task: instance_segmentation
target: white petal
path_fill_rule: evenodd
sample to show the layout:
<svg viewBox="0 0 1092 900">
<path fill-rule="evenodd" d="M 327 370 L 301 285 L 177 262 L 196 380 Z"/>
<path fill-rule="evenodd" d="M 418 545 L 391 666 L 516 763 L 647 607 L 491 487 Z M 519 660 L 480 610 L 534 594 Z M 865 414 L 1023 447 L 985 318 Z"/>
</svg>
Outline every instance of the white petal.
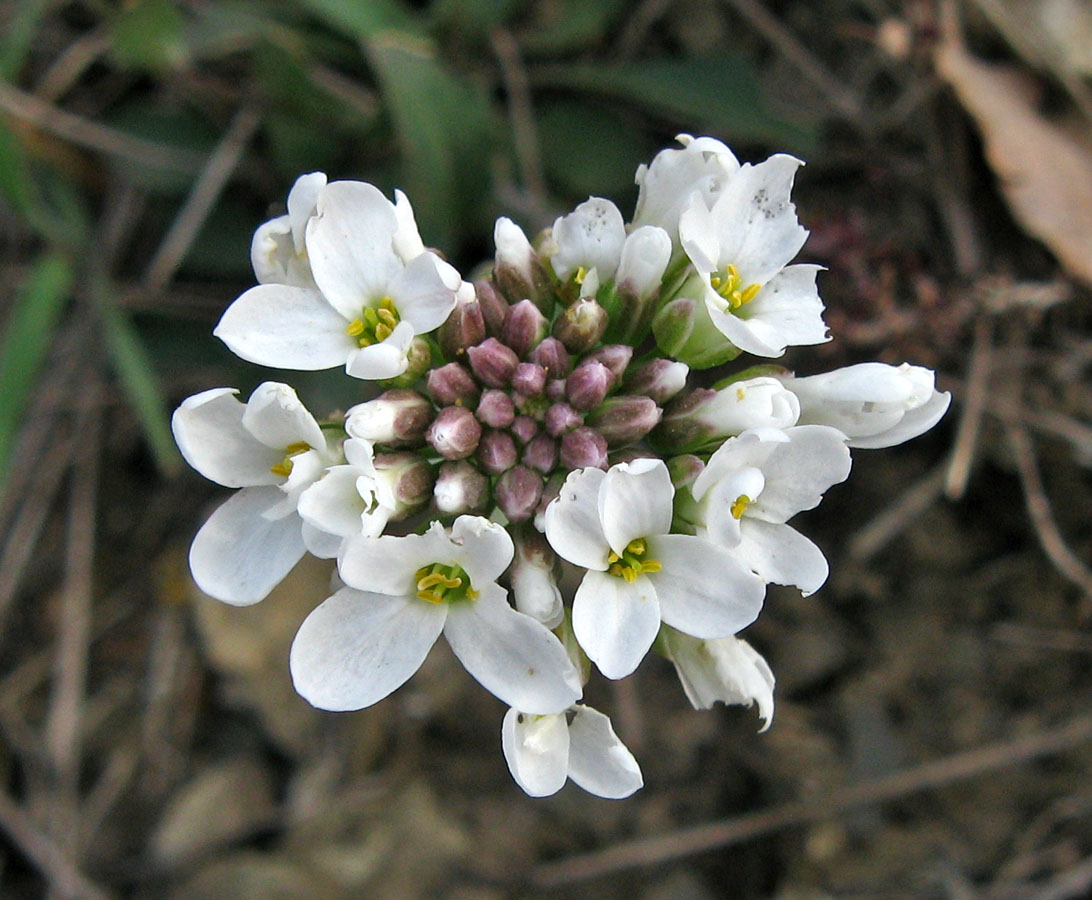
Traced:
<svg viewBox="0 0 1092 900">
<path fill-rule="evenodd" d="M 325 532 L 304 521 L 302 531 L 304 542 L 308 552 L 321 559 L 336 559 L 341 549 L 343 539 L 339 536 Z"/>
<path fill-rule="evenodd" d="M 404 321 L 399 323 L 388 337 L 379 343 L 360 348 L 355 347 L 350 353 L 346 365 L 346 372 L 353 377 L 368 380 L 380 380 L 397 377 L 408 369 L 407 351 L 414 338 L 413 325 Z"/>
<path fill-rule="evenodd" d="M 262 284 L 248 290 L 228 307 L 214 332 L 236 355 L 250 362 L 271 367 L 310 371 L 342 365 L 356 343 L 345 331 L 348 321 L 327 303 L 319 293 L 305 288 L 279 284 Z"/>
<path fill-rule="evenodd" d="M 284 477 L 271 472 L 269 468 L 282 462 L 283 450 L 274 450 L 257 440 L 242 424 L 245 406 L 235 398 L 236 390 L 229 388 L 217 388 L 192 396 L 183 401 L 172 417 L 172 430 L 176 443 L 187 462 L 205 477 L 226 487 L 240 487 L 278 484 Z"/>
<path fill-rule="evenodd" d="M 823 305 L 818 295 L 815 279 L 820 267 L 813 265 L 801 264 L 787 267 L 775 275 L 741 311 L 741 316 L 760 339 L 770 344 L 783 347 L 820 344 L 830 340 L 822 317 Z"/>
<path fill-rule="evenodd" d="M 812 541 L 787 524 L 770 523 L 746 517 L 741 529 L 741 540 L 733 554 L 764 579 L 777 584 L 797 586 L 806 597 L 818 590 L 826 580 L 829 570 L 823 553 Z"/>
<path fill-rule="evenodd" d="M 256 389 L 248 400 L 242 421 L 244 427 L 256 438 L 268 447 L 283 448 L 302 442 L 315 449 L 325 449 L 326 443 L 322 430 L 315 419 L 300 401 L 294 389 L 282 383 L 265 382 Z"/>
<path fill-rule="evenodd" d="M 797 254 L 807 238 L 807 231 L 799 225 L 794 207 L 789 198 L 795 174 L 802 161 L 784 154 L 778 154 L 757 165 L 745 164 L 729 182 L 712 209 L 722 247 L 721 262 L 736 264 L 745 285 L 756 282 L 763 285 Z"/>
<path fill-rule="evenodd" d="M 410 262 L 392 281 L 388 287 L 388 294 L 393 300 L 402 320 L 410 324 L 415 334 L 427 333 L 440 326 L 448 317 L 456 302 L 456 291 L 461 283 L 461 278 L 453 267 L 431 253 L 423 253 Z"/>
<path fill-rule="evenodd" d="M 561 789 L 567 779 L 569 763 L 569 734 L 565 713 L 540 716 L 532 716 L 511 708 L 504 717 L 501 731 L 503 752 L 510 771 L 517 784 L 530 796 L 539 797 L 552 795 Z"/>
<path fill-rule="evenodd" d="M 452 562 L 462 567 L 470 578 L 472 587 L 480 590 L 482 586 L 495 582 L 511 563 L 514 553 L 513 540 L 504 527 L 479 516 L 463 515 L 456 519 L 451 528 Z"/>
<path fill-rule="evenodd" d="M 545 514 L 545 535 L 555 552 L 576 565 L 595 570 L 606 570 L 609 548 L 601 523 L 598 506 L 599 490 L 607 473 L 593 467 L 571 472 L 563 485 L 557 498 L 547 506 Z"/>
<path fill-rule="evenodd" d="M 614 679 L 623 678 L 635 670 L 654 641 L 660 625 L 660 607 L 655 590 L 648 576 L 640 576 L 633 582 L 601 572 L 590 571 L 585 574 L 573 600 L 573 629 L 580 646 L 606 677 Z"/>
<path fill-rule="evenodd" d="M 929 400 L 921 406 L 906 412 L 899 423 L 881 434 L 849 440 L 848 446 L 863 449 L 877 449 L 896 445 L 918 436 L 932 428 L 946 413 L 951 401 L 951 393 L 934 391 Z"/>
<path fill-rule="evenodd" d="M 251 262 L 257 281 L 262 284 L 270 283 L 295 285 L 301 287 L 314 288 L 309 266 L 306 261 L 298 256 L 292 242 L 290 220 L 288 216 L 281 216 L 262 224 L 256 230 L 251 243 Z"/>
<path fill-rule="evenodd" d="M 328 184 L 320 196 L 316 215 L 307 223 L 306 245 L 316 283 L 329 302 L 349 321 L 358 318 L 365 306 L 374 306 L 386 295 L 387 287 L 404 265 L 392 247 L 399 225 L 394 206 L 374 185 L 353 181 L 339 181 Z"/>
<path fill-rule="evenodd" d="M 425 251 L 412 208 L 409 200 L 401 190 L 395 190 L 395 214 L 397 222 L 397 229 L 392 241 L 392 245 L 396 253 L 404 262 L 408 263 Z"/>
<path fill-rule="evenodd" d="M 666 231 L 661 228 L 653 226 L 642 226 L 628 235 L 622 248 L 616 279 L 618 284 L 626 284 L 637 296 L 644 297 L 659 289 L 660 283 L 670 259 L 672 248 L 671 240 Z"/>
<path fill-rule="evenodd" d="M 681 216 L 678 225 L 680 242 L 697 271 L 703 274 L 712 273 L 720 267 L 721 243 L 713 215 L 699 194 L 693 194 Z"/>
<path fill-rule="evenodd" d="M 695 499 L 700 501 L 706 493 L 719 481 L 741 470 L 752 468 L 761 470 L 778 443 L 786 443 L 791 439 L 781 427 L 759 427 L 748 429 L 724 441 L 708 460 L 705 467 L 698 475 L 691 486 L 691 492 Z"/>
<path fill-rule="evenodd" d="M 326 175 L 320 171 L 299 176 L 290 191 L 287 200 L 287 207 L 293 243 L 297 251 L 303 250 L 306 226 L 309 219 L 315 212 L 319 196 L 327 182 Z"/>
<path fill-rule="evenodd" d="M 369 506 L 356 485 L 362 473 L 355 466 L 332 466 L 324 476 L 301 493 L 298 499 L 298 512 L 303 520 L 321 531 L 344 538 L 362 535 L 362 516 Z"/>
<path fill-rule="evenodd" d="M 844 481 L 850 472 L 851 458 L 842 434 L 835 429 L 820 425 L 805 425 L 786 429 L 791 440 L 787 443 L 778 445 L 762 467 L 766 482 L 762 494 L 747 510 L 748 515 L 772 522 L 784 522 L 800 511 L 811 509 L 818 505 L 824 492 L 834 484 Z"/>
<path fill-rule="evenodd" d="M 526 713 L 541 714 L 560 712 L 573 704 L 583 692 L 580 677 L 559 640 L 539 622 L 513 609 L 508 603 L 503 589 L 494 584 L 485 586 L 476 600 L 451 604 L 444 631 L 453 651 L 473 677 L 500 699 Z"/>
<path fill-rule="evenodd" d="M 391 596 L 343 588 L 321 604 L 307 616 L 296 635 L 290 654 L 291 675 L 297 692 L 316 707 L 334 711 L 362 709 L 383 699 L 409 679 L 418 669 L 442 630 L 446 614 L 446 607 L 421 601 L 415 597 Z"/>
<path fill-rule="evenodd" d="M 621 213 L 612 201 L 593 197 L 577 206 L 573 212 L 556 220 L 551 234 L 559 250 L 551 259 L 555 272 L 564 281 L 581 266 L 589 270 L 595 267 L 603 283 L 612 278 L 619 263 L 622 248 L 626 235 L 624 222 Z"/>
<path fill-rule="evenodd" d="M 664 622 L 688 634 L 703 638 L 723 637 L 735 634 L 754 621 L 760 612 L 765 593 L 765 583 L 734 558 L 732 553 L 698 537 L 674 534 L 657 536 L 649 541 L 648 558 L 658 560 L 663 566 L 661 571 L 648 576 L 656 589 Z"/>
<path fill-rule="evenodd" d="M 413 534 L 400 537 L 391 535 L 347 540 L 339 563 L 339 572 L 346 584 L 359 589 L 391 594 L 416 594 L 417 571 L 436 562 L 450 564 L 450 546 L 439 522 L 433 522 L 434 527 L 422 535 Z"/>
<path fill-rule="evenodd" d="M 709 540 L 722 547 L 729 549 L 736 547 L 740 540 L 740 517 L 732 513 L 741 496 L 750 502 L 759 497 L 764 486 L 762 470 L 754 467 L 745 467 L 732 472 L 726 473 L 713 486 L 703 500 L 702 507 L 705 513 L 705 526 Z"/>
<path fill-rule="evenodd" d="M 661 460 L 639 459 L 632 462 L 613 466 L 608 472 L 599 493 L 599 513 L 608 544 L 620 556 L 632 540 L 669 532 L 672 520 L 674 491 L 666 465 Z"/>
<path fill-rule="evenodd" d="M 643 778 L 635 758 L 616 735 L 607 716 L 586 706 L 576 706 L 574 717 L 569 727 L 569 775 L 575 783 L 591 794 L 610 799 L 620 799 L 630 795 L 643 786 Z"/>
<path fill-rule="evenodd" d="M 759 716 L 764 720 L 762 732 L 768 728 L 772 719 L 774 706 L 773 691 L 775 683 L 774 675 L 764 659 L 747 642 L 735 637 L 704 641 L 694 638 L 672 629 L 665 629 L 662 636 L 667 653 L 674 664 L 687 697 L 696 709 L 709 709 L 717 702 L 733 705 L 758 705 Z"/>
<path fill-rule="evenodd" d="M 252 605 L 264 599 L 305 554 L 301 520 L 294 514 L 273 519 L 266 517 L 265 513 L 282 502 L 283 494 L 278 487 L 255 487 L 243 489 L 230 498 L 213 513 L 196 535 L 190 550 L 189 561 L 194 580 L 202 591 L 224 602 L 238 606 Z"/>
</svg>

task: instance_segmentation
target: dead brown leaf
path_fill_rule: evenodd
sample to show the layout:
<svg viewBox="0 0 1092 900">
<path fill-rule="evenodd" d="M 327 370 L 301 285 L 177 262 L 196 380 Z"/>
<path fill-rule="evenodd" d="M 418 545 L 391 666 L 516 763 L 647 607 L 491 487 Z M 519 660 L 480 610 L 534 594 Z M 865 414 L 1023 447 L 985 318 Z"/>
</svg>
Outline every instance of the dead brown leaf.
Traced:
<svg viewBox="0 0 1092 900">
<path fill-rule="evenodd" d="M 963 106 L 975 120 L 982 134 L 987 159 L 999 180 L 1013 215 L 1031 235 L 1045 243 L 1070 275 L 1092 286 L 1092 145 L 1043 117 L 1036 107 L 1028 79 L 1016 69 L 985 64 L 968 54 L 957 34 L 949 33 L 937 49 L 935 63 L 938 72 L 953 88 Z"/>
</svg>

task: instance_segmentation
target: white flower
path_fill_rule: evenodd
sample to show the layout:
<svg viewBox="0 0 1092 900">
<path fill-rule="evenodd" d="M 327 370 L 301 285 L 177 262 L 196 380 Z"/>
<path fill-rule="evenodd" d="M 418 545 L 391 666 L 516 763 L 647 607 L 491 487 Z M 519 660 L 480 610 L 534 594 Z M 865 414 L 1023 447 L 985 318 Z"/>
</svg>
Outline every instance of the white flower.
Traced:
<svg viewBox="0 0 1092 900">
<path fill-rule="evenodd" d="M 815 344 L 828 341 L 815 281 L 819 267 L 812 265 L 787 265 L 804 244 L 808 232 L 799 225 L 789 194 L 799 160 L 781 153 L 757 165 L 744 164 L 729 180 L 710 209 L 700 196 L 692 196 L 680 219 L 679 234 L 682 245 L 704 283 L 704 299 L 714 324 L 731 343 L 743 351 L 766 357 L 780 356 L 788 346 Z"/>
<path fill-rule="evenodd" d="M 950 393 L 935 390 L 935 374 L 929 369 L 904 363 L 898 367 L 877 363 L 863 363 L 803 378 L 781 377 L 781 382 L 798 397 L 801 407 L 800 422 L 826 425 L 836 428 L 846 436 L 850 447 L 872 449 L 893 446 L 917 436 L 932 428 L 947 411 L 951 400 Z"/>
<path fill-rule="evenodd" d="M 799 587 L 806 597 L 825 583 L 829 568 L 820 548 L 785 522 L 798 512 L 816 507 L 827 488 L 848 478 L 851 460 L 841 432 L 824 426 L 806 425 L 783 430 L 762 428 L 749 430 L 724 442 L 689 488 L 699 507 L 699 532 L 730 552 L 766 581 Z"/>
<path fill-rule="evenodd" d="M 375 467 L 373 450 L 370 443 L 360 439 L 351 438 L 342 445 L 347 464 L 329 467 L 321 479 L 312 484 L 299 496 L 298 511 L 303 520 L 320 531 L 341 539 L 358 536 L 375 538 L 381 534 L 392 516 L 399 510 L 390 481 L 381 478 Z M 324 551 L 316 554 L 322 556 L 331 555 L 324 546 Z"/>
<path fill-rule="evenodd" d="M 530 796 L 539 797 L 557 793 L 568 777 L 588 792 L 604 798 L 619 799 L 629 796 L 644 784 L 637 762 L 615 733 L 607 716 L 587 706 L 577 705 L 562 713 L 540 716 L 529 715 L 513 708 L 508 711 L 502 723 L 502 748 L 511 773 L 518 785 Z"/>
<path fill-rule="evenodd" d="M 556 628 L 564 619 L 563 599 L 554 572 L 557 562 L 555 554 L 537 530 L 522 530 L 515 536 L 515 554 L 509 573 L 514 603 L 517 609 L 541 622 L 548 628 Z"/>
<path fill-rule="evenodd" d="M 241 295 L 224 314 L 214 332 L 240 357 L 257 364 L 303 370 L 320 370 L 344 364 L 349 375 L 364 379 L 387 379 L 401 374 L 408 367 L 407 352 L 415 335 L 426 333 L 442 324 L 454 306 L 463 280 L 452 267 L 430 252 L 416 252 L 422 247 L 408 202 L 401 193 L 394 205 L 375 187 L 361 182 L 341 181 L 328 184 L 318 193 L 314 213 L 306 220 L 305 247 L 316 288 L 282 283 L 260 284 Z"/>
<path fill-rule="evenodd" d="M 556 220 L 552 230 L 552 240 L 556 247 L 550 258 L 555 272 L 563 282 L 574 274 L 583 281 L 583 272 L 597 271 L 599 284 L 609 281 L 617 270 L 626 236 L 624 221 L 617 207 L 609 200 L 592 197 L 576 207 L 574 211 Z"/>
<path fill-rule="evenodd" d="M 659 290 L 663 276 L 671 256 L 671 241 L 664 229 L 653 226 L 643 226 L 632 231 L 626 238 L 622 247 L 616 277 L 619 288 L 625 287 L 628 291 L 640 298 L 649 297 Z"/>
<path fill-rule="evenodd" d="M 540 715 L 567 709 L 582 693 L 580 677 L 558 639 L 539 622 L 512 609 L 496 580 L 512 561 L 513 543 L 504 528 L 480 517 L 460 516 L 449 531 L 436 521 L 424 535 L 350 539 L 340 559 L 339 572 L 347 586 L 326 600 L 309 615 L 298 632 L 291 651 L 291 671 L 298 692 L 316 707 L 333 710 L 360 709 L 381 700 L 412 676 L 441 632 L 469 673 L 504 702 Z"/>
<path fill-rule="evenodd" d="M 307 223 L 314 214 L 318 197 L 327 182 L 325 173 L 317 172 L 298 177 L 288 196 L 287 214 L 266 222 L 256 230 L 251 247 L 251 260 L 257 280 L 262 284 L 273 283 L 315 288 L 304 240 Z"/>
<path fill-rule="evenodd" d="M 196 536 L 190 550 L 190 565 L 196 583 L 204 592 L 232 605 L 250 605 L 263 599 L 305 553 L 300 517 L 296 513 L 297 497 L 338 459 L 338 451 L 289 386 L 268 381 L 256 389 L 245 406 L 236 399 L 234 388 L 212 389 L 186 399 L 171 417 L 174 437 L 186 461 L 207 478 L 225 487 L 243 488 L 215 511 Z"/>
<path fill-rule="evenodd" d="M 739 162 L 729 148 L 720 141 L 710 137 L 693 137 L 687 134 L 679 134 L 676 139 L 682 145 L 682 149 L 666 149 L 657 154 L 650 165 L 639 165 L 635 179 L 640 189 L 631 227 L 637 228 L 643 225 L 655 225 L 665 230 L 674 244 L 678 241 L 679 216 L 696 193 L 706 207 L 711 207 L 728 181 L 740 168 Z"/>
<path fill-rule="evenodd" d="M 545 534 L 556 552 L 570 562 L 588 569 L 573 599 L 573 631 L 582 648 L 608 678 L 623 678 L 635 669 L 653 642 L 662 621 L 692 635 L 705 638 L 724 637 L 736 633 L 757 618 L 764 594 L 764 584 L 726 551 L 699 537 L 670 533 L 674 490 L 666 467 L 661 460 L 641 459 L 612 467 L 608 472 L 589 468 L 571 473 L 545 514 Z"/>
<path fill-rule="evenodd" d="M 700 640 L 666 627 L 661 634 L 661 642 L 668 657 L 673 662 L 685 692 L 695 709 L 710 709 L 717 702 L 733 705 L 756 705 L 763 724 L 761 731 L 767 731 L 772 721 L 774 705 L 773 693 L 775 678 L 766 661 L 745 641 L 735 636 L 713 640 Z"/>
</svg>

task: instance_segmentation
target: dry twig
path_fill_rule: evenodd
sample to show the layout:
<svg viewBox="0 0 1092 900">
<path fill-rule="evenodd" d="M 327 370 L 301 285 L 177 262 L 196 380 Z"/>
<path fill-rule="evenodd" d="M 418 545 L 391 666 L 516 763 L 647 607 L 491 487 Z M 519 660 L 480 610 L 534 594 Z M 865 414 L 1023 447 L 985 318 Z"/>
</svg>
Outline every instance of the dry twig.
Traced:
<svg viewBox="0 0 1092 900">
<path fill-rule="evenodd" d="M 975 323 L 974 338 L 966 393 L 963 397 L 962 412 L 943 490 L 948 498 L 954 500 L 962 499 L 975 458 L 977 445 L 987 398 L 992 357 L 993 317 L 987 314 L 980 314 Z"/>
<path fill-rule="evenodd" d="M 544 888 L 558 887 L 634 868 L 656 864 L 735 844 L 789 827 L 828 818 L 851 809 L 889 801 L 1030 761 L 1035 758 L 1062 753 L 1092 740 L 1092 716 L 1080 716 L 1060 727 L 986 745 L 870 781 L 838 789 L 812 799 L 789 802 L 768 809 L 669 833 L 620 843 L 606 849 L 539 866 L 532 875 L 534 885 Z"/>
</svg>

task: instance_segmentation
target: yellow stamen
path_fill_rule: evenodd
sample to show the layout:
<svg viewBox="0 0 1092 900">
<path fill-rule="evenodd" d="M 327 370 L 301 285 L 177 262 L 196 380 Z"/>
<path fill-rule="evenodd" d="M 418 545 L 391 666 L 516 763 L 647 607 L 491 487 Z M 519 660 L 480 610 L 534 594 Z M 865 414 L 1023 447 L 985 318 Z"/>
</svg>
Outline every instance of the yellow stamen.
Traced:
<svg viewBox="0 0 1092 900">
<path fill-rule="evenodd" d="M 710 283 L 713 288 L 726 302 L 730 311 L 735 312 L 754 299 L 761 289 L 761 285 L 757 283 L 744 286 L 737 267 L 733 264 L 728 264 L 723 273 L 716 273 L 710 276 Z"/>
<path fill-rule="evenodd" d="M 381 299 L 376 307 L 364 307 L 360 317 L 349 322 L 346 328 L 346 334 L 356 339 L 358 346 L 363 348 L 387 340 L 401 320 L 393 299 L 385 296 Z"/>
<path fill-rule="evenodd" d="M 285 455 L 282 461 L 270 467 L 270 471 L 277 476 L 286 478 L 290 475 L 293 468 L 293 464 L 292 457 L 298 455 L 311 449 L 309 444 L 301 441 L 292 443 L 285 448 Z"/>
<path fill-rule="evenodd" d="M 582 285 L 587 275 L 587 271 L 585 267 L 579 266 L 573 277 L 574 282 L 578 285 Z"/>
<path fill-rule="evenodd" d="M 276 464 L 270 467 L 271 473 L 286 478 L 290 475 L 293 465 L 291 459 L 286 459 L 284 462 Z"/>
<path fill-rule="evenodd" d="M 346 327 L 346 332 L 349 336 L 356 337 L 362 334 L 365 328 L 364 322 L 360 319 L 355 319 Z"/>
<path fill-rule="evenodd" d="M 634 583 L 639 575 L 658 572 L 662 570 L 662 565 L 658 560 L 641 559 L 648 551 L 647 539 L 639 538 L 629 542 L 621 555 L 612 551 L 608 555 L 608 574 L 624 579 L 628 583 Z"/>
<path fill-rule="evenodd" d="M 473 600 L 479 596 L 479 592 L 471 587 L 465 571 L 456 565 L 447 566 L 437 563 L 430 567 L 426 566 L 417 571 L 415 578 L 418 598 L 434 604 L 449 603 L 462 599 Z"/>
<path fill-rule="evenodd" d="M 746 495 L 740 494 L 732 504 L 730 508 L 730 512 L 733 517 L 738 520 L 742 517 L 744 513 L 753 501 Z"/>
</svg>

